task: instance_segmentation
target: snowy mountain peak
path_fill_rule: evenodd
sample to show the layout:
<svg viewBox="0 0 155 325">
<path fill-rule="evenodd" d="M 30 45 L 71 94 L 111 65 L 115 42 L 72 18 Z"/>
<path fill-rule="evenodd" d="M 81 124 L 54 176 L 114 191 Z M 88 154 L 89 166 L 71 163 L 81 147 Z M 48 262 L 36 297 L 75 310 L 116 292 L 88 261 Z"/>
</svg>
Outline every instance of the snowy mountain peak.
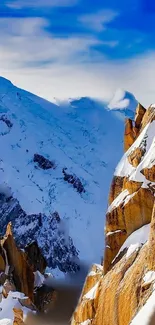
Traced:
<svg viewBox="0 0 155 325">
<path fill-rule="evenodd" d="M 13 84 L 11 83 L 12 82 L 2 77 L 0 77 L 0 97 L 7 92 L 8 89 L 13 87 Z"/>
<path fill-rule="evenodd" d="M 12 84 L 11 81 L 1 76 L 0 77 L 0 86 L 6 84 Z"/>
<path fill-rule="evenodd" d="M 71 106 L 76 107 L 74 108 L 86 109 L 90 109 L 95 108 L 96 104 L 95 106 L 96 103 L 94 99 L 87 97 L 82 97 L 80 98 L 74 99 L 70 99 L 70 102 Z"/>
<path fill-rule="evenodd" d="M 121 110 L 127 116 L 133 118 L 135 111 L 135 109 L 138 103 L 134 96 L 131 93 L 120 88 L 120 89 L 117 90 L 114 95 L 110 102 L 109 101 L 108 108 L 111 110 Z"/>
<path fill-rule="evenodd" d="M 33 240 L 37 240 L 40 247 L 48 262 L 50 267 L 57 267 L 62 270 L 69 270 L 72 257 L 77 255 L 81 258 L 86 258 L 99 262 L 102 255 L 103 245 L 103 217 L 106 210 L 106 206 L 108 191 L 114 169 L 122 154 L 123 144 L 124 120 L 120 120 L 116 115 L 113 110 L 109 110 L 105 104 L 88 98 L 87 97 L 66 102 L 51 103 L 28 92 L 17 88 L 5 79 L 1 78 L 0 123 L 0 145 L 2 149 L 0 157 L 0 189 L 7 188 L 12 194 L 8 199 L 1 189 L 0 194 L 0 224 L 2 231 L 11 219 L 14 228 L 15 236 L 24 245 Z M 65 222 L 68 233 L 61 231 L 61 237 L 57 215 Z"/>
</svg>

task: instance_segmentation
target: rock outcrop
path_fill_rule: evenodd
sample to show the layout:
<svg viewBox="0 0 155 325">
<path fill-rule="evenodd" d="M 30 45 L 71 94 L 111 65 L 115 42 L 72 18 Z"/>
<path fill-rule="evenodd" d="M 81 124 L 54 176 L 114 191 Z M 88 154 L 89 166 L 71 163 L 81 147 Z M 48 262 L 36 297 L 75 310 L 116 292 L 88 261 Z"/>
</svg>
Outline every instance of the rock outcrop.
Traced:
<svg viewBox="0 0 155 325">
<path fill-rule="evenodd" d="M 63 170 L 64 180 L 70 184 L 72 184 L 73 188 L 74 188 L 78 191 L 77 192 L 81 193 L 84 192 L 85 194 L 85 190 L 83 185 L 81 181 L 75 174 L 71 175 L 72 174 L 67 173 L 67 168 L 63 168 Z"/>
<path fill-rule="evenodd" d="M 142 127 L 144 124 L 144 120 L 145 120 L 144 116 L 146 112 L 146 109 L 139 103 L 137 107 L 134 121 L 133 121 L 130 119 L 126 119 L 125 129 L 124 144 L 124 151 L 126 152 L 132 145 L 138 136 Z"/>
<path fill-rule="evenodd" d="M 25 248 L 25 250 L 20 250 L 17 246 L 13 236 L 11 223 L 9 223 L 6 232 L 4 236 L 1 236 L 0 243 L 0 314 L 0 320 L 4 318 L 9 318 L 6 316 L 13 314 L 9 324 L 20 325 L 24 325 L 24 319 L 27 313 L 31 311 L 44 310 L 44 306 L 51 302 L 53 296 L 54 290 L 48 292 L 40 290 L 45 280 L 49 275 L 45 273 L 45 269 L 47 264 L 38 247 L 36 243 L 33 243 Z M 1 319 L 1 314 L 3 316 Z"/>
<path fill-rule="evenodd" d="M 17 199 L 14 198 L 9 188 L 6 188 L 3 194 L 0 193 L 0 234 L 4 234 L 7 225 L 11 220 L 12 224 L 14 237 L 17 245 L 22 249 L 24 248 L 32 255 L 36 254 L 35 249 L 35 244 L 36 242 L 46 260 L 49 268 L 54 269 L 59 268 L 63 272 L 68 272 L 76 270 L 78 266 L 73 260 L 74 258 L 78 258 L 78 253 L 71 237 L 66 233 L 65 228 L 62 224 L 63 223 L 59 215 L 56 211 L 50 215 L 40 214 L 42 213 L 28 215 L 22 208 Z M 44 230 L 44 223 L 46 224 L 46 228 Z M 44 262 L 38 261 L 42 263 L 43 267 Z M 52 203 L 52 196 L 51 198 L 51 205 Z"/>
<path fill-rule="evenodd" d="M 154 203 L 154 191 L 155 179 L 154 175 L 155 161 L 155 142 L 154 138 L 155 134 L 155 108 L 153 114 L 152 105 L 146 110 L 140 105 L 137 106 L 135 121 L 132 124 L 132 128 L 136 127 L 137 131 L 137 135 L 139 134 L 134 142 L 129 148 L 118 165 L 115 172 L 114 179 L 112 183 L 111 191 L 109 191 L 115 195 L 110 195 L 111 199 L 106 218 L 106 228 L 105 232 L 106 240 L 104 262 L 104 268 L 105 274 L 110 268 L 111 262 L 128 236 L 134 231 L 146 224 L 150 222 Z"/>
<path fill-rule="evenodd" d="M 72 325 L 129 325 L 146 324 L 143 319 L 146 319 L 145 304 L 150 304 L 147 317 L 151 317 L 151 305 L 155 292 L 155 108 L 152 104 L 146 111 L 139 103 L 134 121 L 128 120 L 126 123 L 124 144 L 125 150 L 125 154 L 116 168 L 110 191 L 109 200 L 109 206 L 106 217 L 105 234 L 105 250 L 102 268 L 98 270 L 93 270 L 87 277 L 81 298 L 72 319 Z"/>
<path fill-rule="evenodd" d="M 46 170 L 53 168 L 54 169 L 56 167 L 55 162 L 50 160 L 39 154 L 34 154 L 34 156 L 33 161 L 38 164 L 38 165 L 41 169 Z"/>
</svg>

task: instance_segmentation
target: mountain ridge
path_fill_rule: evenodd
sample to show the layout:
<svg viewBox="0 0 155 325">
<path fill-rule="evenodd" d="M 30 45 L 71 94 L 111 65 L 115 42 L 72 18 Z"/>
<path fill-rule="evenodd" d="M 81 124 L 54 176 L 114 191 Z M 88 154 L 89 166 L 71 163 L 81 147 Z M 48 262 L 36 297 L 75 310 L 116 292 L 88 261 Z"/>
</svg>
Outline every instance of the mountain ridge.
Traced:
<svg viewBox="0 0 155 325">
<path fill-rule="evenodd" d="M 102 255 L 103 229 L 103 216 L 106 206 L 108 189 L 115 164 L 121 156 L 122 150 L 120 144 L 123 138 L 124 126 L 123 120 L 119 119 L 117 115 L 102 104 L 87 98 L 71 100 L 71 103 L 51 103 L 28 92 L 21 90 L 2 77 L 0 83 L 0 124 L 2 132 L 0 138 L 0 144 L 5 149 L 1 154 L 0 170 L 1 180 L 1 188 L 6 191 L 11 191 L 11 203 L 10 211 L 14 211 L 14 204 L 22 209 L 21 215 L 27 216 L 25 221 L 25 217 L 21 217 L 25 240 L 29 239 L 30 224 L 35 229 L 31 229 L 32 239 L 40 238 L 40 246 L 45 257 L 52 256 L 53 245 L 49 240 L 50 216 L 56 212 L 66 225 L 64 229 L 69 229 L 64 236 L 73 240 L 74 253 L 82 258 L 100 261 Z M 54 163 L 55 169 L 42 170 L 34 159 L 36 154 Z M 75 179 L 81 182 L 86 192 L 79 194 L 74 186 Z M 15 230 L 15 236 L 19 237 L 20 218 L 16 217 L 16 222 L 13 226 Z M 69 182 L 65 182 L 63 171 L 67 167 L 67 173 L 74 179 Z M 3 227 L 7 225 L 8 219 L 2 208 L 1 212 Z M 33 216 L 37 216 L 35 221 L 39 230 L 38 234 L 32 222 Z M 46 247 L 48 240 L 52 248 L 47 255 Z M 95 229 L 98 233 L 100 245 L 96 242 Z M 113 150 L 117 147 L 117 151 L 113 155 Z M 40 213 L 42 217 L 42 223 L 40 219 Z M 79 239 L 79 234 L 83 234 Z M 41 222 L 42 226 L 38 227 Z M 24 241 L 24 245 L 28 243 Z"/>
<path fill-rule="evenodd" d="M 105 237 L 105 246 L 103 262 L 98 270 L 94 265 L 86 279 L 82 294 L 72 320 L 72 325 L 84 324 L 91 325 L 127 325 L 131 324 L 138 325 L 149 325 L 154 324 L 155 316 L 154 310 L 155 306 L 154 302 L 155 292 L 155 105 L 150 105 L 147 110 L 138 103 L 134 120 L 127 119 L 125 128 L 124 141 L 126 144 L 123 157 L 118 164 L 115 170 L 109 196 L 109 206 L 106 214 Z"/>
</svg>

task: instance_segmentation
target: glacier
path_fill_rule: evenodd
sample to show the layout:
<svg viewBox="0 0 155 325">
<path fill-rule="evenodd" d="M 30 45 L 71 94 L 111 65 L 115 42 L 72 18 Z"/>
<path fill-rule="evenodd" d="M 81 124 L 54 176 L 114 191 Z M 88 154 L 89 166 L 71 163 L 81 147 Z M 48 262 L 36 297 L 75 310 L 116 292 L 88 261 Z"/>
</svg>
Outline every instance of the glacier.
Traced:
<svg viewBox="0 0 155 325">
<path fill-rule="evenodd" d="M 77 265 L 73 260 L 78 258 L 97 263 L 101 262 L 104 238 L 104 217 L 108 202 L 108 194 L 112 176 L 116 165 L 122 156 L 123 150 L 124 118 L 130 113 L 130 117 L 134 112 L 137 102 L 133 96 L 128 96 L 128 107 L 126 100 L 124 110 L 121 103 L 121 109 L 108 108 L 108 104 L 91 98 L 80 98 L 64 100 L 54 99 L 52 103 L 29 92 L 16 87 L 9 81 L 0 76 L 0 214 L 0 228 L 3 233 L 7 224 L 10 220 L 13 225 L 15 238 L 21 248 L 33 241 L 37 241 L 45 256 L 51 269 L 57 269 L 64 273 L 76 269 Z M 50 168 L 44 169 L 33 159 L 36 154 L 55 164 Z M 84 191 L 79 192 L 74 184 L 78 181 L 82 184 Z M 65 181 L 63 172 L 65 169 L 71 177 L 69 182 Z M 126 94 L 123 91 L 123 102 Z"/>
</svg>

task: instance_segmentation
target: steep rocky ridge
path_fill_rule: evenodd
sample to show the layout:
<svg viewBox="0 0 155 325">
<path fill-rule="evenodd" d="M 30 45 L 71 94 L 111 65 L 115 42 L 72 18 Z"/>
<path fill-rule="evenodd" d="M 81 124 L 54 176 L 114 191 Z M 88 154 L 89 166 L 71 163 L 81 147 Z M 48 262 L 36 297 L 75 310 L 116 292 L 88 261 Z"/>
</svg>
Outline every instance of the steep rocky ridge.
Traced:
<svg viewBox="0 0 155 325">
<path fill-rule="evenodd" d="M 36 243 L 34 243 L 22 250 L 17 246 L 13 236 L 11 223 L 9 222 L 5 235 L 1 236 L 0 243 L 0 320 L 2 324 L 17 325 L 25 324 L 24 321 L 28 313 L 31 312 L 43 311 L 49 302 L 55 299 L 55 294 L 54 290 L 47 292 L 41 289 L 43 286 L 45 280 L 52 276 L 51 274 L 46 274 L 45 271 L 47 263 L 41 253 L 39 248 Z M 4 323 L 6 319 L 8 323 Z"/>
<path fill-rule="evenodd" d="M 109 200 L 109 205 L 106 217 L 105 234 L 105 248 L 103 265 L 100 271 L 94 270 L 94 265 L 92 272 L 88 275 L 82 295 L 72 320 L 72 325 L 123 325 L 136 324 L 146 325 L 153 309 L 153 299 L 155 292 L 155 186 L 155 107 L 153 104 L 146 110 L 139 104 L 136 111 L 135 121 L 129 120 L 126 121 L 124 141 L 125 153 L 115 171 L 110 191 Z M 147 312 L 145 312 L 145 304 L 151 305 Z"/>
<path fill-rule="evenodd" d="M 106 239 L 106 245 L 104 261 L 104 271 L 107 272 L 113 259 L 116 255 L 126 238 L 135 230 L 150 222 L 151 218 L 154 201 L 154 185 L 155 180 L 154 175 L 155 153 L 154 147 L 155 143 L 155 109 L 153 115 L 151 106 L 146 110 L 139 104 L 136 111 L 135 121 L 132 122 L 132 125 L 136 125 L 137 132 L 136 133 L 136 137 L 132 146 L 129 142 L 129 148 L 116 168 L 115 174 L 110 193 L 114 193 L 114 196 L 109 199 L 111 203 L 108 209 L 106 217 L 106 229 L 105 233 Z M 127 142 L 126 128 L 125 133 L 124 142 Z M 146 123 L 146 118 L 145 114 L 147 115 L 148 123 Z M 116 191 L 115 188 L 115 182 L 116 184 Z M 119 184 L 117 183 L 119 178 Z"/>
</svg>

